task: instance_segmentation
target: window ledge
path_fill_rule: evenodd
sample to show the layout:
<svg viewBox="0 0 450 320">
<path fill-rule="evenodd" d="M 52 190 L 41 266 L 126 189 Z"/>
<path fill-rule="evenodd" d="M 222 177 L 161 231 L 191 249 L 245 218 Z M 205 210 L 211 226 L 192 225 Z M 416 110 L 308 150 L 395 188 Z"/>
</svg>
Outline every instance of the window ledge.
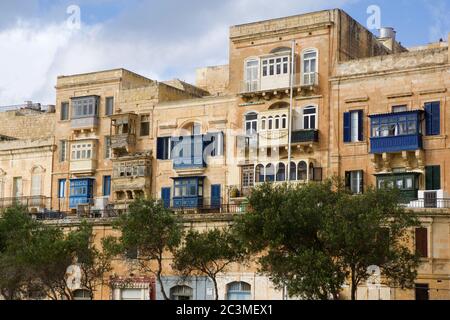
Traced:
<svg viewBox="0 0 450 320">
<path fill-rule="evenodd" d="M 347 146 L 358 146 L 363 145 L 367 146 L 367 142 L 365 141 L 359 141 L 357 142 L 345 142 L 343 143 Z"/>
<path fill-rule="evenodd" d="M 443 135 L 429 136 L 424 135 L 423 138 L 425 140 L 437 140 L 446 139 L 447 137 L 447 135 Z"/>
</svg>

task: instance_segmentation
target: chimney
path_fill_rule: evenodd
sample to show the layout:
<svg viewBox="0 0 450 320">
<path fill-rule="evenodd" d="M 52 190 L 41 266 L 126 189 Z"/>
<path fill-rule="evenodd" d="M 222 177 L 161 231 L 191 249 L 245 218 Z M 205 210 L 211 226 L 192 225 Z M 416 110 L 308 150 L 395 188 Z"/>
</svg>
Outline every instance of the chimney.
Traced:
<svg viewBox="0 0 450 320">
<path fill-rule="evenodd" d="M 380 34 L 379 41 L 387 48 L 392 52 L 395 53 L 396 49 L 396 31 L 391 27 L 382 27 L 380 30 Z"/>
</svg>

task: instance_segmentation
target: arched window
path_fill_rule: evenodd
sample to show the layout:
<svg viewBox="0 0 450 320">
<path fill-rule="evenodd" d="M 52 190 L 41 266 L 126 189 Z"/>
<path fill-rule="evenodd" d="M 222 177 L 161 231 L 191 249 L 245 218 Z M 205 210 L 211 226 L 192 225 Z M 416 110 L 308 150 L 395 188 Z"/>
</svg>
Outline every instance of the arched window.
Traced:
<svg viewBox="0 0 450 320">
<path fill-rule="evenodd" d="M 272 130 L 273 128 L 273 117 L 269 117 L 268 124 L 268 130 Z"/>
<path fill-rule="evenodd" d="M 313 106 L 308 106 L 310 107 L 305 107 L 303 110 L 303 129 L 306 130 L 313 130 L 317 129 L 317 108 Z"/>
<path fill-rule="evenodd" d="M 302 84 L 304 85 L 311 86 L 316 84 L 318 79 L 317 80 L 318 66 L 317 60 L 318 56 L 318 51 L 315 49 L 308 49 L 303 52 L 302 58 L 303 62 L 302 77 Z"/>
<path fill-rule="evenodd" d="M 74 300 L 92 300 L 90 291 L 89 290 L 81 289 L 79 290 L 75 290 L 73 293 Z"/>
<path fill-rule="evenodd" d="M 310 163 L 309 168 L 309 179 L 310 181 L 314 181 L 314 164 L 312 163 Z"/>
<path fill-rule="evenodd" d="M 278 130 L 280 129 L 280 118 L 281 117 L 277 116 L 275 118 L 275 129 Z"/>
<path fill-rule="evenodd" d="M 250 300 L 251 298 L 251 285 L 247 283 L 243 282 L 233 282 L 227 285 L 227 297 L 226 295 L 227 300 Z"/>
<path fill-rule="evenodd" d="M 170 294 L 171 300 L 192 300 L 193 298 L 193 290 L 191 287 L 187 286 L 176 286 L 170 289 Z"/>
<path fill-rule="evenodd" d="M 260 164 L 256 166 L 255 174 L 256 180 L 257 183 L 261 183 L 265 181 L 265 171 L 264 166 Z"/>
<path fill-rule="evenodd" d="M 287 117 L 288 116 L 284 115 L 282 117 L 282 123 L 281 125 L 282 129 L 287 129 Z"/>
<path fill-rule="evenodd" d="M 266 119 L 264 116 L 261 121 L 261 129 L 262 131 L 266 130 Z"/>
<path fill-rule="evenodd" d="M 307 172 L 308 168 L 306 162 L 302 161 L 298 164 L 298 168 L 297 179 L 300 181 L 306 181 L 307 179 Z"/>
<path fill-rule="evenodd" d="M 279 163 L 277 166 L 277 174 L 276 181 L 286 181 L 286 167 L 284 163 Z"/>
<path fill-rule="evenodd" d="M 258 116 L 256 113 L 252 112 L 253 113 L 248 113 L 245 117 L 245 122 L 246 134 L 249 135 L 253 135 L 257 133 L 258 123 Z"/>
<path fill-rule="evenodd" d="M 268 164 L 266 167 L 266 182 L 274 182 L 275 180 L 275 165 L 271 164 Z"/>
<path fill-rule="evenodd" d="M 296 169 L 297 171 L 297 167 L 295 163 L 296 162 L 291 162 L 290 167 L 290 181 L 294 181 L 297 180 L 297 174 Z"/>
</svg>

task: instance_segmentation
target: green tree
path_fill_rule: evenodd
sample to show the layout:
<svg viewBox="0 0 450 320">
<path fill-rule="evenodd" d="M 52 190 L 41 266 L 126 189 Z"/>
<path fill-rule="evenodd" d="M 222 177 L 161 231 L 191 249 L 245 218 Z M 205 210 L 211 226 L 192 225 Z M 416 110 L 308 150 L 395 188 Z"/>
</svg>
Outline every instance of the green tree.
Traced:
<svg viewBox="0 0 450 320">
<path fill-rule="evenodd" d="M 337 299 L 346 280 L 350 280 L 352 288 L 352 298 L 356 299 L 356 287 L 370 276 L 367 271 L 369 266 L 376 265 L 383 271 L 383 275 L 387 282 L 409 288 L 416 277 L 417 258 L 407 249 L 406 238 L 409 229 L 417 224 L 417 217 L 398 205 L 398 192 L 369 190 L 363 195 L 354 196 L 347 191 L 338 179 L 318 184 L 314 183 L 303 186 L 275 186 L 266 184 L 255 189 L 249 199 L 249 212 L 238 219 L 234 227 L 237 235 L 244 241 L 252 252 L 260 254 L 261 271 L 269 275 L 279 288 L 286 287 L 290 295 L 310 299 Z"/>
<path fill-rule="evenodd" d="M 418 216 L 412 212 L 406 211 L 403 207 L 398 205 L 399 201 L 399 193 L 394 190 L 375 190 L 371 188 L 362 195 L 356 196 L 343 193 L 332 213 L 326 221 L 323 233 L 323 239 L 328 245 L 330 251 L 336 259 L 336 263 L 342 265 L 346 271 L 346 277 L 350 280 L 351 288 L 351 298 L 355 301 L 358 286 L 369 279 L 368 267 L 373 266 L 379 267 L 383 277 L 383 284 L 405 288 L 412 288 L 417 275 L 417 268 L 419 264 L 419 259 L 408 247 L 408 238 L 411 228 L 419 225 Z"/>
<path fill-rule="evenodd" d="M 37 223 L 31 219 L 25 208 L 18 206 L 6 209 L 0 220 L 0 292 L 3 297 L 8 300 L 19 300 L 28 294 L 28 286 L 31 281 L 30 269 L 24 258 L 25 252 L 33 244 L 33 232 L 37 227 Z"/>
<path fill-rule="evenodd" d="M 166 209 L 159 201 L 151 200 L 138 199 L 130 205 L 128 214 L 121 216 L 117 222 L 115 227 L 121 231 L 121 236 L 118 243 L 121 248 L 123 253 L 128 249 L 137 249 L 140 268 L 142 271 L 151 273 L 155 275 L 160 285 L 162 294 L 165 300 L 169 300 L 164 288 L 164 284 L 162 280 L 164 254 L 167 252 L 173 252 L 179 245 L 183 235 L 183 227 L 176 215 L 172 212 Z M 150 263 L 156 261 L 156 267 Z"/>
<path fill-rule="evenodd" d="M 210 278 L 213 282 L 215 290 L 215 299 L 218 300 L 218 295 L 217 276 L 219 273 L 226 272 L 227 267 L 232 263 L 243 262 L 246 256 L 244 251 L 240 243 L 236 239 L 229 229 L 213 229 L 202 233 L 192 230 L 189 231 L 185 238 L 184 245 L 175 252 L 173 267 L 185 276 L 193 274 L 203 274 Z"/>
</svg>

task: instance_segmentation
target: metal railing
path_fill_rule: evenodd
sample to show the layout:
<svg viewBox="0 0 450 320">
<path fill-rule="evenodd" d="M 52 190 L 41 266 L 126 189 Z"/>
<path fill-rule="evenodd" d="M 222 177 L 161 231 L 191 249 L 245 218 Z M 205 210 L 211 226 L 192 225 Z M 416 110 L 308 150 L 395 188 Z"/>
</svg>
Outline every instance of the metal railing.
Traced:
<svg viewBox="0 0 450 320">
<path fill-rule="evenodd" d="M 240 87 L 239 89 L 241 94 L 245 94 L 252 93 L 268 91 L 280 89 L 289 89 L 291 85 L 291 75 L 277 75 L 262 77 L 258 79 L 250 80 L 244 80 L 240 82 Z M 295 88 L 302 87 L 300 88 L 319 87 L 319 73 L 314 72 L 312 73 L 294 73 L 294 82 L 293 84 Z"/>
<path fill-rule="evenodd" d="M 180 203 L 179 199 L 171 199 L 170 202 L 161 200 L 164 205 L 170 210 L 178 213 L 195 214 L 237 214 L 246 212 L 246 204 L 239 204 L 226 202 L 222 199 L 215 200 L 215 199 L 212 200 L 208 198 L 199 198 L 195 203 L 188 201 Z M 186 199 L 190 199 L 187 196 Z"/>
<path fill-rule="evenodd" d="M 46 197 L 42 196 L 30 196 L 28 197 L 22 197 L 4 198 L 0 198 L 0 209 L 2 209 L 14 206 L 22 206 L 28 208 L 42 208 L 42 209 L 51 207 L 51 198 Z"/>
<path fill-rule="evenodd" d="M 406 204 L 403 205 L 407 207 L 407 208 L 420 209 L 449 209 L 450 207 L 450 198 L 436 198 L 432 199 L 420 199 L 412 201 Z"/>
</svg>

